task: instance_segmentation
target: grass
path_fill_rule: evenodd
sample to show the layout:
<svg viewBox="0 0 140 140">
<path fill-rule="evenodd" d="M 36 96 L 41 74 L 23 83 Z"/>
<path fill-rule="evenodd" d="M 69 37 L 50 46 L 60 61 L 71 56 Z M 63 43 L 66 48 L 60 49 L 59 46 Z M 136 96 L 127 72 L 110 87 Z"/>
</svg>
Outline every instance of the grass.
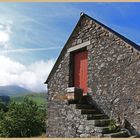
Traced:
<svg viewBox="0 0 140 140">
<path fill-rule="evenodd" d="M 39 105 L 45 105 L 46 103 L 46 94 L 44 93 L 36 93 L 28 94 L 28 93 L 24 95 L 19 95 L 11 97 L 11 100 L 14 101 L 19 102 L 23 101 L 24 97 L 28 97 L 32 99 L 34 101 Z"/>
</svg>

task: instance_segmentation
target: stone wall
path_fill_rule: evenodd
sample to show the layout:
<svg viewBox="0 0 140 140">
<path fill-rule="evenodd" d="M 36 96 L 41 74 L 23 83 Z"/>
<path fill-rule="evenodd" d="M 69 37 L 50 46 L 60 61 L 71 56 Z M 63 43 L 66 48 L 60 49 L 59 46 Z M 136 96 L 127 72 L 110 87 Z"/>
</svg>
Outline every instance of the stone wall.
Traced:
<svg viewBox="0 0 140 140">
<path fill-rule="evenodd" d="M 92 92 L 91 93 L 93 100 L 95 100 L 102 110 L 111 117 L 116 119 L 122 123 L 123 123 L 124 119 L 127 119 L 136 130 L 140 132 L 140 96 L 140 56 L 138 52 L 123 41 L 111 33 L 104 31 L 103 35 L 99 35 L 92 38 L 91 41 L 93 42 L 89 48 L 88 47 L 89 57 L 89 76 L 89 80 L 88 85 Z M 99 32 L 101 32 L 105 29 L 100 28 Z"/>
<path fill-rule="evenodd" d="M 116 119 L 122 123 L 124 119 L 127 119 L 136 130 L 140 133 L 140 53 L 131 46 L 103 27 L 98 24 L 94 21 L 87 17 L 82 16 L 80 24 L 79 23 L 68 42 L 65 49 L 62 54 L 61 58 L 57 64 L 57 67 L 49 80 L 48 85 L 48 114 L 47 133 L 49 137 L 79 137 L 80 135 L 77 131 L 76 122 L 80 122 L 84 121 L 84 118 L 81 118 L 80 114 L 74 113 L 74 108 L 72 105 L 68 105 L 65 101 L 66 88 L 71 85 L 71 71 L 70 67 L 71 63 L 70 59 L 70 55 L 67 51 L 67 49 L 76 45 L 84 42 L 90 40 L 91 44 L 87 46 L 88 54 L 88 87 L 90 94 L 92 98 L 104 112 L 112 118 Z M 68 112 L 66 112 L 71 110 L 73 112 L 69 113 L 74 117 L 67 118 Z M 77 120 L 73 119 L 77 117 Z"/>
<path fill-rule="evenodd" d="M 48 94 L 47 92 L 48 99 L 49 101 L 53 100 L 59 96 L 64 95 L 66 91 L 67 86 L 68 88 L 69 80 L 69 68 L 68 70 L 69 66 L 69 55 L 66 53 L 61 60 L 61 63 L 59 64 L 57 69 L 53 76 L 49 82 L 47 88 L 48 86 Z"/>
<path fill-rule="evenodd" d="M 59 101 L 53 101 L 50 103 L 48 108 L 49 108 L 48 120 L 47 127 L 47 136 L 50 137 L 67 137 L 71 138 L 76 137 L 89 137 L 94 136 L 94 126 L 88 123 L 90 122 L 85 118 L 87 118 L 86 115 L 81 115 L 81 110 L 76 109 L 76 105 L 72 104 L 68 105 L 67 101 L 65 100 L 61 101 L 61 103 L 59 99 Z"/>
</svg>

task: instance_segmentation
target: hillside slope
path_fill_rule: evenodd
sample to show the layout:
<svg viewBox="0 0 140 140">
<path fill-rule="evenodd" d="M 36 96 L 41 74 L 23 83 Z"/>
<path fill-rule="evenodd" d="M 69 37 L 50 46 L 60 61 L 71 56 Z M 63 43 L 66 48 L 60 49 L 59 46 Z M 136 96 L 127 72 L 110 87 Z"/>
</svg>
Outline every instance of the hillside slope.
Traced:
<svg viewBox="0 0 140 140">
<path fill-rule="evenodd" d="M 0 95 L 14 96 L 18 94 L 23 95 L 21 94 L 31 93 L 33 92 L 29 90 L 19 86 L 15 85 L 9 85 L 7 86 L 0 86 Z"/>
<path fill-rule="evenodd" d="M 39 105 L 45 105 L 47 101 L 46 100 L 46 93 L 34 93 L 30 94 L 25 94 L 17 96 L 14 96 L 10 99 L 13 101 L 18 102 L 22 102 L 25 97 L 28 97 L 34 101 Z"/>
</svg>

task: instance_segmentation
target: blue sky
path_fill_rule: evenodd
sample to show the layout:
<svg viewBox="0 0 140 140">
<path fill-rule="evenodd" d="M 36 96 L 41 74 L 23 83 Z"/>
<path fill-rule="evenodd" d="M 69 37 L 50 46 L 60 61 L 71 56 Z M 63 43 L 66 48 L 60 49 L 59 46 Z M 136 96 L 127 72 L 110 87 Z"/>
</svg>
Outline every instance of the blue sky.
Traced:
<svg viewBox="0 0 140 140">
<path fill-rule="evenodd" d="M 43 84 L 47 77 L 52 67 L 62 48 L 66 42 L 69 36 L 80 17 L 80 12 L 84 12 L 92 17 L 96 19 L 120 33 L 136 43 L 140 45 L 140 3 L 111 3 L 107 2 L 101 3 L 75 3 L 38 3 L 2 3 L 1 1 L 0 6 L 0 67 L 2 68 L 0 71 L 0 85 L 16 84 L 30 89 L 35 91 L 38 90 L 43 90 L 46 88 Z"/>
</svg>

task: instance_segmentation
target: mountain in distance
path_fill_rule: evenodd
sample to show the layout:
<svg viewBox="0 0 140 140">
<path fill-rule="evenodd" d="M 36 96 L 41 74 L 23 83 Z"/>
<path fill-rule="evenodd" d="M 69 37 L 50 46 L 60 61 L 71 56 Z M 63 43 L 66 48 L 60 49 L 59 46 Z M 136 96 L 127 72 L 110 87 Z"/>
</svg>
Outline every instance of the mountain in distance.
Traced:
<svg viewBox="0 0 140 140">
<path fill-rule="evenodd" d="M 20 95 L 30 93 L 31 93 L 33 92 L 25 88 L 15 85 L 8 85 L 6 86 L 0 86 L 0 96 L 4 95 L 11 96 Z"/>
</svg>

